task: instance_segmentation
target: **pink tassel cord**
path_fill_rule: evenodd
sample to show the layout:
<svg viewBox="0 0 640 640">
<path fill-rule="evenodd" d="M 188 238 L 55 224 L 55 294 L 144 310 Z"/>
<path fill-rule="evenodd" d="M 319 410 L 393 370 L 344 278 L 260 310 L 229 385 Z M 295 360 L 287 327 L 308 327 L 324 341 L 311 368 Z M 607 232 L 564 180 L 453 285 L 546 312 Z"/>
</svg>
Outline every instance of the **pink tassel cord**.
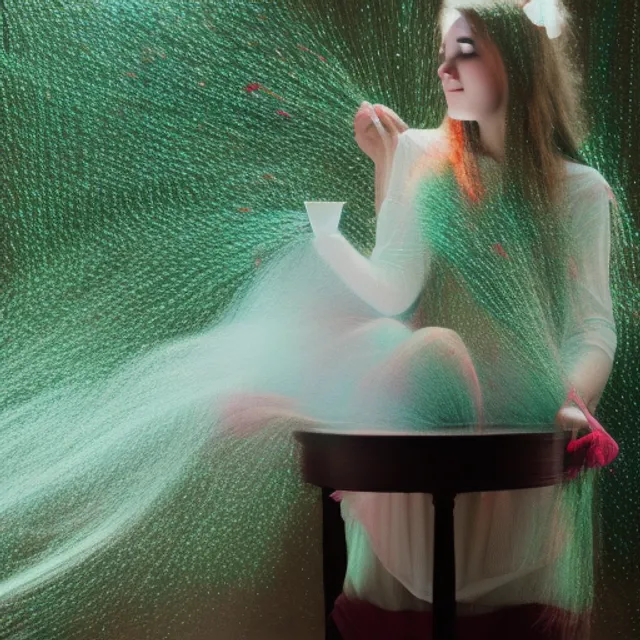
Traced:
<svg viewBox="0 0 640 640">
<path fill-rule="evenodd" d="M 572 454 L 579 452 L 585 452 L 584 465 L 588 468 L 602 468 L 612 463 L 618 455 L 619 447 L 616 442 L 593 416 L 572 386 L 567 397 L 567 402 L 574 402 L 584 414 L 591 430 L 589 434 L 570 442 L 567 447 L 567 453 Z M 581 470 L 582 465 L 570 467 L 568 471 L 569 478 L 575 478 Z"/>
</svg>

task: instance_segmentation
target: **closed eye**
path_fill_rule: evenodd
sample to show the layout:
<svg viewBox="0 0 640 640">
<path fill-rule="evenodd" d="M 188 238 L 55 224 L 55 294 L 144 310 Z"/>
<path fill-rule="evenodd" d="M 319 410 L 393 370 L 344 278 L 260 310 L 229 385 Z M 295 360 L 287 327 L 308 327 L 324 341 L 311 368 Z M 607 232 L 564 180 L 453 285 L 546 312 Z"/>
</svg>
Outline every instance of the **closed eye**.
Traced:
<svg viewBox="0 0 640 640">
<path fill-rule="evenodd" d="M 478 55 L 476 49 L 473 39 L 468 37 L 461 37 L 456 40 L 459 48 L 452 59 L 462 58 L 466 59 L 475 57 Z M 446 59 L 445 50 L 443 46 L 438 53 L 438 64 L 440 65 L 444 63 Z"/>
<path fill-rule="evenodd" d="M 460 55 L 463 57 L 472 57 L 477 54 L 475 44 L 472 38 L 458 38 L 457 42 L 460 48 Z"/>
</svg>

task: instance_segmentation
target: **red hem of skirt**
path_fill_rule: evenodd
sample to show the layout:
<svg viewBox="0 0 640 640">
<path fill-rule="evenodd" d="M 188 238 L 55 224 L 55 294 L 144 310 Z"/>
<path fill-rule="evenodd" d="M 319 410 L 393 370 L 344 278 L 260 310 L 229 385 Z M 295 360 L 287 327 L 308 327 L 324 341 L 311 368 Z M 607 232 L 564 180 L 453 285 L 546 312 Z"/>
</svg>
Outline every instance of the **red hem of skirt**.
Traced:
<svg viewBox="0 0 640 640">
<path fill-rule="evenodd" d="M 459 616 L 457 622 L 457 640 L 499 640 L 503 639 L 534 640 L 560 640 L 564 638 L 588 638 L 589 614 L 579 616 L 563 610 L 538 604 L 526 604 L 508 607 L 489 613 Z M 432 640 L 432 611 L 387 611 L 365 601 L 348 598 L 342 593 L 336 601 L 331 616 L 344 640 Z"/>
</svg>

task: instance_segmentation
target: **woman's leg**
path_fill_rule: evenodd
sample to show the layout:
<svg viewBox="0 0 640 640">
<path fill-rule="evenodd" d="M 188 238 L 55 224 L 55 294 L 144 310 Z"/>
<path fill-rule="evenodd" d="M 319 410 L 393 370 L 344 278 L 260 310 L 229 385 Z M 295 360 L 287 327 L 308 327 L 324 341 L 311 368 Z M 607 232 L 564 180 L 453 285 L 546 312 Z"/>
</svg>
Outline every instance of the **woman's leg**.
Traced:
<svg viewBox="0 0 640 640">
<path fill-rule="evenodd" d="M 382 405 L 387 404 L 391 409 L 390 415 L 400 417 L 405 413 L 417 420 L 423 418 L 430 424 L 451 424 L 459 420 L 468 421 L 470 397 L 475 424 L 482 424 L 484 419 L 482 393 L 478 377 L 471 357 L 463 341 L 455 331 L 439 327 L 428 327 L 415 332 L 407 339 L 400 342 L 387 359 L 369 373 L 360 386 L 359 393 L 359 405 L 370 406 L 372 401 L 387 415 Z"/>
<path fill-rule="evenodd" d="M 238 392 L 223 399 L 219 418 L 222 431 L 238 436 L 249 435 L 266 426 L 271 421 L 293 419 L 299 416 L 301 423 L 314 423 L 313 415 L 324 415 L 319 407 L 315 407 L 314 402 L 332 406 L 344 404 L 348 401 L 341 398 L 366 370 L 382 362 L 403 342 L 411 337 L 413 331 L 401 322 L 386 317 L 364 323 L 323 344 L 308 356 L 308 367 L 305 372 L 308 388 L 299 398 L 273 393 Z"/>
</svg>

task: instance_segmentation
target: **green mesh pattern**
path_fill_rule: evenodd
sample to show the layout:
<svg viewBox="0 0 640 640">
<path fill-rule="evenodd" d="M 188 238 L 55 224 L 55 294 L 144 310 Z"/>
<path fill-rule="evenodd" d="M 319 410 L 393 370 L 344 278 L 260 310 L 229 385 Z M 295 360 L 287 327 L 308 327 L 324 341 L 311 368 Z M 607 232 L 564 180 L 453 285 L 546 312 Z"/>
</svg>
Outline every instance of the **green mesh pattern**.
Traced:
<svg viewBox="0 0 640 640">
<path fill-rule="evenodd" d="M 173 395 L 168 383 L 162 425 L 129 416 L 99 441 L 83 442 L 82 408 L 91 403 L 117 422 L 119 399 L 141 370 L 152 376 L 159 361 L 145 355 L 168 341 L 197 334 L 210 326 L 281 248 L 309 237 L 302 200 L 347 200 L 342 231 L 358 248 L 369 249 L 374 239 L 372 166 L 352 140 L 352 118 L 361 100 L 386 103 L 414 127 L 436 127 L 445 112 L 435 72 L 436 2 L 290 0 L 286 2 L 213 0 L 53 0 L 48 2 L 4 0 L 1 6 L 0 145 L 0 344 L 0 453 L 5 464 L 0 479 L 0 638 L 195 638 L 201 619 L 222 625 L 226 608 L 251 594 L 285 588 L 290 576 L 277 562 L 285 553 L 307 562 L 318 542 L 308 525 L 317 515 L 316 493 L 301 486 L 290 441 L 278 433 L 207 449 L 209 406 Z M 610 182 L 619 204 L 612 279 L 618 335 L 617 363 L 597 416 L 621 444 L 621 457 L 598 485 L 603 555 L 598 570 L 596 610 L 608 637 L 632 638 L 638 631 L 638 444 L 637 219 L 640 200 L 637 109 L 638 9 L 619 0 L 574 2 L 583 45 L 593 126 L 583 154 Z M 129 362 L 135 366 L 98 394 L 95 387 Z M 295 611 L 312 625 L 312 605 L 302 604 Z M 303 601 L 316 592 L 304 579 L 304 593 L 291 594 Z M 25 416 L 37 416 L 29 430 L 21 429 Z M 590 585 L 577 585 L 576 593 L 590 593 Z"/>
</svg>

